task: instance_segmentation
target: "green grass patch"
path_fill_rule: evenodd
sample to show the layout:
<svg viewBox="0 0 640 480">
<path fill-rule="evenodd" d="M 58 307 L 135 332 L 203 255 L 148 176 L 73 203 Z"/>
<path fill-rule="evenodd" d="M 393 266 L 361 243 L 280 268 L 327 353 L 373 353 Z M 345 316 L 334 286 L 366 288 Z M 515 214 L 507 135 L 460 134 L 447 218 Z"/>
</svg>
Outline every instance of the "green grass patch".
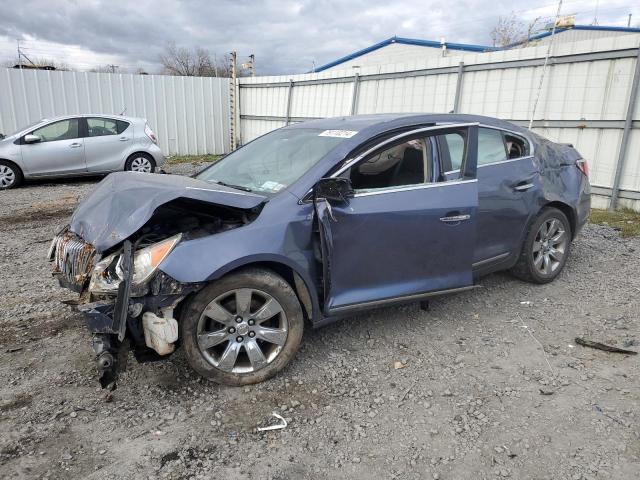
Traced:
<svg viewBox="0 0 640 480">
<path fill-rule="evenodd" d="M 629 209 L 622 209 L 612 212 L 605 210 L 592 209 L 589 218 L 589 222 L 594 224 L 607 225 L 619 231 L 622 237 L 631 237 L 640 236 L 640 213 Z"/>
<path fill-rule="evenodd" d="M 218 160 L 220 156 L 218 155 L 182 155 L 168 156 L 166 164 L 172 165 L 184 163 L 190 163 L 196 165 L 208 162 L 214 162 Z"/>
</svg>

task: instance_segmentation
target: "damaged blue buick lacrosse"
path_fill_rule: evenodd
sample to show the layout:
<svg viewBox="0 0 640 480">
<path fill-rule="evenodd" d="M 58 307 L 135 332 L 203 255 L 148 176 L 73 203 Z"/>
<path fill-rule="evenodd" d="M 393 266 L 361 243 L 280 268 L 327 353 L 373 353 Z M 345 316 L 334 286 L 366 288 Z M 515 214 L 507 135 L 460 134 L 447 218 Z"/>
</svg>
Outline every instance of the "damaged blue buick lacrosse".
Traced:
<svg viewBox="0 0 640 480">
<path fill-rule="evenodd" d="M 79 305 L 91 333 L 102 386 L 113 388 L 130 350 L 139 362 L 164 359 L 181 345 L 192 368 L 205 377 L 227 385 L 244 385 L 266 380 L 285 367 L 297 352 L 305 324 L 316 327 L 370 308 L 472 289 L 478 276 L 506 269 L 527 282 L 548 283 L 559 275 L 569 256 L 571 242 L 586 221 L 590 205 L 587 163 L 571 145 L 554 143 L 514 124 L 488 117 L 446 114 L 353 116 L 305 122 L 271 132 L 238 149 L 193 177 L 124 172 L 110 174 L 83 200 L 64 229 L 55 236 L 48 255 L 61 285 L 80 293 Z"/>
</svg>

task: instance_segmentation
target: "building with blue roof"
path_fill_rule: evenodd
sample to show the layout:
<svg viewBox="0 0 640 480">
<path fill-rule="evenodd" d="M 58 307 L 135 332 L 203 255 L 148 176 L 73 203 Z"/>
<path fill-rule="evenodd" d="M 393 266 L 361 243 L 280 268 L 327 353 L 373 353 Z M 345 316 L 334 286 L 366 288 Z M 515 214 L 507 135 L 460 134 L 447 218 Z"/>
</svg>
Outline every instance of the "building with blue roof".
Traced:
<svg viewBox="0 0 640 480">
<path fill-rule="evenodd" d="M 370 46 L 351 53 L 315 68 L 315 73 L 327 70 L 340 70 L 380 65 L 411 63 L 428 58 L 440 56 L 461 56 L 489 51 L 501 50 L 548 43 L 551 39 L 551 30 L 546 31 L 532 35 L 529 39 L 504 47 L 494 47 L 487 45 L 468 44 L 447 42 L 444 39 L 440 41 L 417 39 L 394 36 Z M 556 28 L 556 35 L 555 42 L 572 42 L 627 35 L 640 35 L 640 28 L 590 25 L 573 25 L 568 27 Z"/>
</svg>

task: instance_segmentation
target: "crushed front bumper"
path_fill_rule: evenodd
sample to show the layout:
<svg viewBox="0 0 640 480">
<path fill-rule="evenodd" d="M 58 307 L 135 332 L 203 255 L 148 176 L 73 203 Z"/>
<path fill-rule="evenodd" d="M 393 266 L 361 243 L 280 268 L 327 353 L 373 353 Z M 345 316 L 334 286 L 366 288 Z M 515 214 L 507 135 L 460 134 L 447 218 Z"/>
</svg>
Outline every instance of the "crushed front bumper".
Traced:
<svg viewBox="0 0 640 480">
<path fill-rule="evenodd" d="M 156 272 L 142 290 L 138 288 L 132 293 L 133 261 L 134 249 L 132 244 L 128 239 L 123 242 L 121 266 L 123 277 L 118 287 L 117 294 L 100 296 L 96 299 L 88 290 L 89 279 L 96 264 L 100 260 L 100 256 L 93 247 L 66 229 L 54 237 L 49 254 L 49 260 L 54 263 L 53 274 L 62 286 L 79 293 L 81 302 L 77 307 L 84 317 L 87 326 L 92 335 L 92 345 L 95 352 L 100 381 L 103 388 L 115 389 L 118 374 L 126 368 L 126 358 L 130 348 L 139 362 L 158 360 L 164 358 L 146 345 L 142 316 L 146 312 L 165 315 L 169 312 L 172 316 L 173 311 L 186 296 L 202 288 L 202 283 L 183 284 L 160 271 Z"/>
</svg>

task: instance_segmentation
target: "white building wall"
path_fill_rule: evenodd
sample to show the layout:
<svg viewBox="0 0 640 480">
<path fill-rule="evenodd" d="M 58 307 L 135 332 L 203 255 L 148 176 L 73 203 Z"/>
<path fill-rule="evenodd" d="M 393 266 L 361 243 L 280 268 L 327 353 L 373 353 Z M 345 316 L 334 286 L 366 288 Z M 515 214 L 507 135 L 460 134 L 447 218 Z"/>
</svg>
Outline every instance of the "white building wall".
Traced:
<svg viewBox="0 0 640 480">
<path fill-rule="evenodd" d="M 361 67 L 376 65 L 399 64 L 406 64 L 415 62 L 417 60 L 441 56 L 443 51 L 439 48 L 435 48 L 424 46 L 400 44 L 401 43 L 393 43 L 337 65 L 326 70 L 346 70 Z M 455 50 L 449 50 L 446 55 L 456 55 L 463 54 L 466 52 Z"/>
<path fill-rule="evenodd" d="M 606 31 L 598 30 L 569 30 L 558 33 L 554 41 L 554 45 L 560 42 L 578 42 L 588 40 L 598 40 L 602 38 L 609 37 L 640 36 L 640 33 L 634 32 Z M 551 36 L 548 36 L 541 39 L 533 41 L 532 43 L 547 45 L 551 40 Z"/>
</svg>

